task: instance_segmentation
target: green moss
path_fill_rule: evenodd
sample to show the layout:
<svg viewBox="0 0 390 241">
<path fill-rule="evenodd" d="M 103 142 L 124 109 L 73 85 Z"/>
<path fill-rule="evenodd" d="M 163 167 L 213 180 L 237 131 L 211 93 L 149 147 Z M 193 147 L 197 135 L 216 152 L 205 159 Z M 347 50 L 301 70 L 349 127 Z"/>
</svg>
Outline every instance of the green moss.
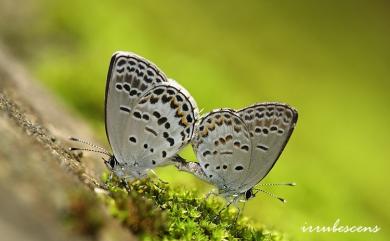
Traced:
<svg viewBox="0 0 390 241">
<path fill-rule="evenodd" d="M 232 207 L 224 210 L 219 214 L 226 204 L 220 198 L 210 198 L 206 199 L 198 194 L 196 191 L 185 190 L 179 187 L 173 188 L 167 184 L 151 179 L 139 180 L 129 183 L 127 187 L 124 183 L 115 178 L 109 179 L 108 175 L 104 175 L 103 179 L 110 194 L 104 197 L 105 202 L 109 208 L 110 213 L 121 221 L 123 225 L 134 233 L 138 235 L 144 240 L 285 240 L 282 234 L 254 227 L 250 223 L 246 218 L 240 218 L 236 221 L 237 213 L 237 209 Z"/>
</svg>

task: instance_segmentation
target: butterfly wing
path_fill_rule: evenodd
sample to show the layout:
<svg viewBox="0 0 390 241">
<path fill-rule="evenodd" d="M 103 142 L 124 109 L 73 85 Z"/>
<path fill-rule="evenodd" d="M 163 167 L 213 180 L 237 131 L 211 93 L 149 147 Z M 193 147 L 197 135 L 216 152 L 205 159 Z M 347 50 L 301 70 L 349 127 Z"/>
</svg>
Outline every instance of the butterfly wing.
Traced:
<svg viewBox="0 0 390 241">
<path fill-rule="evenodd" d="M 244 122 L 233 110 L 227 109 L 221 109 L 210 112 L 200 120 L 196 127 L 195 135 L 193 141 L 193 147 L 195 151 L 201 167 L 206 175 L 207 180 L 218 187 L 221 192 L 235 192 L 237 185 L 237 180 L 246 175 L 249 171 L 251 142 L 249 133 Z"/>
<path fill-rule="evenodd" d="M 288 141 L 292 133 L 297 121 L 298 115 L 297 111 L 288 105 L 279 103 L 260 103 L 238 111 L 238 113 L 247 126 L 252 143 L 251 158 L 248 175 L 242 179 L 242 188 L 244 192 L 255 185 L 268 174 L 276 162 Z"/>
<path fill-rule="evenodd" d="M 112 56 L 109 70 L 107 78 L 105 100 L 105 115 L 106 133 L 114 154 L 118 162 L 123 164 L 127 157 L 122 154 L 127 148 L 128 138 L 127 133 L 123 132 L 123 128 L 129 125 L 129 115 L 140 98 L 146 91 L 158 83 L 167 82 L 167 78 L 163 72 L 157 68 L 157 66 L 145 59 L 133 53 L 125 52 L 117 52 Z"/>
<path fill-rule="evenodd" d="M 121 127 L 124 138 L 121 150 L 121 154 L 129 165 L 133 165 L 142 170 L 148 169 L 163 164 L 173 156 L 186 144 L 190 141 L 194 131 L 195 122 L 198 114 L 196 103 L 184 88 L 173 82 L 159 83 L 147 91 L 138 101 L 131 112 L 127 114 L 128 121 L 126 125 Z"/>
</svg>

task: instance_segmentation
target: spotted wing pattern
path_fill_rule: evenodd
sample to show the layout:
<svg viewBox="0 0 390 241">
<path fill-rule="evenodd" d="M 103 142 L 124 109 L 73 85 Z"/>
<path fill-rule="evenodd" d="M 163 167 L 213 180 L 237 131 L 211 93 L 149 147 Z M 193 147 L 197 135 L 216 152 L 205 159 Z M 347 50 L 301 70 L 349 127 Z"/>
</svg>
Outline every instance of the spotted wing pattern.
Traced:
<svg viewBox="0 0 390 241">
<path fill-rule="evenodd" d="M 192 143 L 201 167 L 206 175 L 206 179 L 217 186 L 223 192 L 229 192 L 231 187 L 235 186 L 238 180 L 249 171 L 251 148 L 251 143 L 248 129 L 242 119 L 233 110 L 227 109 L 220 109 L 211 112 L 202 118 L 196 128 L 195 135 Z"/>
<path fill-rule="evenodd" d="M 173 80 L 168 80 L 163 72 L 150 62 L 132 53 L 118 52 L 112 57 L 107 81 L 105 115 L 106 113 L 106 132 L 119 168 L 114 169 L 118 176 L 125 177 L 142 177 L 148 169 L 165 163 L 185 145 L 190 141 L 194 130 L 195 122 L 198 117 L 198 110 L 195 102 L 186 90 Z"/>
<path fill-rule="evenodd" d="M 245 192 L 254 186 L 263 179 L 272 168 L 285 146 L 295 126 L 297 119 L 297 111 L 285 104 L 275 103 L 259 103 L 238 111 L 227 109 L 222 109 L 213 111 L 201 118 L 197 125 L 193 141 L 193 146 L 200 164 L 200 168 L 203 170 L 206 180 L 215 185 L 219 188 L 221 193 L 230 194 L 239 194 Z"/>
<path fill-rule="evenodd" d="M 255 185 L 263 179 L 273 167 L 288 141 L 288 140 L 291 135 L 297 121 L 298 115 L 297 111 L 288 105 L 279 103 L 259 103 L 238 111 L 238 113 L 245 122 L 250 134 L 252 144 L 251 157 L 249 172 L 246 176 L 241 179 L 242 184 L 241 188 L 245 191 Z"/>
<path fill-rule="evenodd" d="M 107 78 L 105 102 L 105 112 L 106 130 L 107 136 L 113 150 L 115 156 L 122 152 L 122 142 L 125 138 L 122 128 L 127 125 L 128 119 L 122 112 L 130 113 L 141 96 L 149 89 L 158 83 L 167 82 L 167 78 L 163 72 L 157 68 L 157 66 L 145 59 L 133 53 L 120 51 L 114 54 L 111 59 L 110 66 Z M 118 159 L 118 162 L 122 162 L 123 160 Z"/>
<path fill-rule="evenodd" d="M 163 164 L 169 158 L 173 156 L 186 144 L 190 141 L 194 130 L 195 121 L 197 117 L 197 108 L 195 103 L 190 96 L 184 94 L 177 84 L 171 83 L 161 83 L 153 87 L 142 96 L 131 112 L 121 111 L 121 114 L 125 116 L 129 119 L 127 125 L 122 126 L 123 139 L 120 153 L 117 158 L 125 161 L 127 165 L 137 169 L 144 170 Z"/>
</svg>

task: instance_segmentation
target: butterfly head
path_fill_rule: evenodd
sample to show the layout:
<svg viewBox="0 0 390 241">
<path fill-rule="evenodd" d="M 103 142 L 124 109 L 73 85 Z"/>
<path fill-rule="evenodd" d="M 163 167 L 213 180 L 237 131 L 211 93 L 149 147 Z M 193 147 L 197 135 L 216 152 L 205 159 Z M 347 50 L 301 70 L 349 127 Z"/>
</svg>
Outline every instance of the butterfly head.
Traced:
<svg viewBox="0 0 390 241">
<path fill-rule="evenodd" d="M 114 155 L 111 155 L 109 159 L 104 161 L 105 164 L 110 171 L 114 173 L 117 177 L 125 179 L 128 181 L 135 179 L 141 179 L 146 177 L 147 175 L 147 169 L 146 171 L 144 167 L 140 167 L 139 168 L 138 163 L 135 163 L 131 166 L 127 166 L 126 164 L 122 164 L 118 162 L 118 161 Z"/>
<path fill-rule="evenodd" d="M 252 188 L 243 193 L 244 196 L 245 194 L 245 200 L 248 200 L 254 197 L 255 197 L 255 193 L 253 193 L 253 189 Z"/>
<path fill-rule="evenodd" d="M 123 177 L 126 176 L 125 171 L 125 170 L 120 164 L 117 160 L 115 156 L 113 155 L 111 155 L 108 160 L 105 160 L 104 162 L 108 169 L 112 172 L 117 176 L 119 177 Z"/>
<path fill-rule="evenodd" d="M 111 155 L 109 159 L 104 161 L 105 165 L 106 163 L 107 168 L 111 170 L 112 171 L 114 171 L 119 164 L 114 155 Z"/>
</svg>

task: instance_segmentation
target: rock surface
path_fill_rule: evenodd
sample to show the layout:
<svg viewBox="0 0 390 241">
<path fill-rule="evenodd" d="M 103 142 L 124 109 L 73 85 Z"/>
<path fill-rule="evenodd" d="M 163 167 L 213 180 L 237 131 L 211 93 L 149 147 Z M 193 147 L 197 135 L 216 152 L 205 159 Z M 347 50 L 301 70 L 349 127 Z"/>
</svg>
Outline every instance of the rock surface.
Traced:
<svg viewBox="0 0 390 241">
<path fill-rule="evenodd" d="M 100 158 L 92 156 L 81 159 L 68 151 L 69 144 L 66 139 L 68 136 L 75 135 L 94 141 L 92 133 L 87 124 L 70 111 L 59 101 L 35 81 L 31 77 L 19 63 L 9 55 L 4 47 L 0 46 L 0 199 L 0 229 L 1 239 L 10 241 L 21 240 L 137 240 L 127 229 L 119 225 L 118 221 L 109 216 L 105 207 L 100 201 L 94 190 L 99 187 L 99 177 L 105 168 Z"/>
</svg>

